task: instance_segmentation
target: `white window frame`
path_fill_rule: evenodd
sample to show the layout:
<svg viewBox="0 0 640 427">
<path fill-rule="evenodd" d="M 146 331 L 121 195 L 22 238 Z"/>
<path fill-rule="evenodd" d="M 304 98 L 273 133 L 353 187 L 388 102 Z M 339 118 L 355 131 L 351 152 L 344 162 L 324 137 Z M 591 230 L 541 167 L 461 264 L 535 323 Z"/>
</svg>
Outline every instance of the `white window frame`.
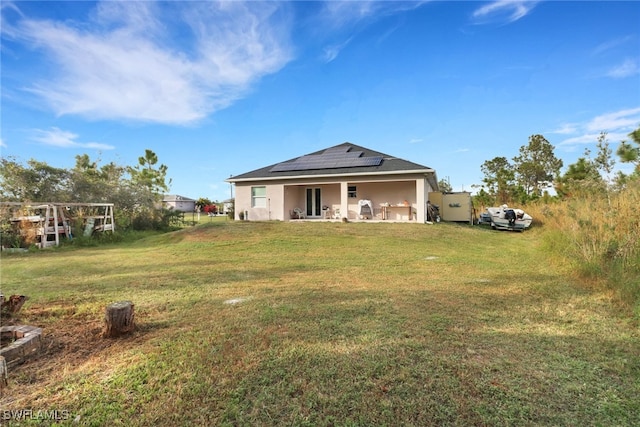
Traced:
<svg viewBox="0 0 640 427">
<path fill-rule="evenodd" d="M 251 206 L 254 208 L 267 208 L 267 203 L 266 186 L 251 186 Z"/>
<path fill-rule="evenodd" d="M 353 185 L 349 185 L 348 188 L 348 198 L 357 198 L 357 186 Z"/>
</svg>

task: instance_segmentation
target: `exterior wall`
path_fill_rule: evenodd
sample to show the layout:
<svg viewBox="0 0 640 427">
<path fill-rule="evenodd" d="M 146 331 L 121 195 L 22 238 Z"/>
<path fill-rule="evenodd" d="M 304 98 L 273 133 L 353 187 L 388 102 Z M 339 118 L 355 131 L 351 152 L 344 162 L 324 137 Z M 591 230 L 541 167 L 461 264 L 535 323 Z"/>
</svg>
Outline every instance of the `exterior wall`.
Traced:
<svg viewBox="0 0 640 427">
<path fill-rule="evenodd" d="M 443 197 L 443 193 L 441 192 L 435 191 L 437 192 L 429 192 L 428 195 L 428 200 L 429 200 L 431 204 L 436 205 L 440 208 L 442 208 Z"/>
<path fill-rule="evenodd" d="M 168 202 L 164 202 L 164 203 L 167 208 L 173 209 L 177 211 L 188 212 L 193 212 L 195 209 L 195 201 L 172 201 Z"/>
<path fill-rule="evenodd" d="M 393 205 L 402 205 L 406 200 L 412 207 L 414 211 L 416 207 L 416 186 L 415 181 L 387 182 L 349 182 L 348 186 L 356 185 L 356 198 L 348 198 L 348 219 L 354 220 L 359 218 L 359 208 L 358 201 L 363 199 L 371 201 L 373 206 L 373 216 L 377 219 L 382 219 L 382 213 L 381 204 L 386 203 Z M 389 220 L 410 220 L 408 209 L 393 208 L 389 210 Z"/>
<path fill-rule="evenodd" d="M 240 213 L 247 213 L 247 220 L 292 220 L 292 212 L 296 207 L 306 211 L 306 188 L 321 188 L 321 206 L 328 206 L 333 212 L 340 208 L 340 217 L 345 217 L 351 220 L 359 220 L 359 210 L 358 201 L 364 199 L 372 200 L 374 219 L 382 219 L 381 203 L 393 205 L 402 204 L 406 199 L 412 207 L 412 214 L 401 208 L 393 208 L 389 210 L 389 220 L 413 221 L 422 222 L 426 221 L 426 195 L 432 189 L 423 175 L 400 174 L 391 176 L 365 176 L 343 177 L 344 181 L 339 177 L 306 178 L 298 181 L 290 180 L 239 182 L 235 183 L 235 218 L 240 219 Z M 266 186 L 267 208 L 251 208 L 251 190 L 253 186 Z M 356 197 L 348 197 L 348 186 L 356 186 Z M 313 216 L 307 218 L 322 218 L 322 216 Z"/>
<path fill-rule="evenodd" d="M 441 216 L 443 221 L 468 222 L 472 222 L 472 209 L 471 196 L 469 192 L 461 192 L 459 193 L 449 193 L 443 194 L 443 199 Z"/>
<path fill-rule="evenodd" d="M 340 183 L 310 183 L 305 185 L 287 185 L 285 192 L 285 212 L 290 213 L 296 208 L 299 208 L 306 212 L 306 192 L 307 188 L 319 188 L 321 191 L 321 198 L 320 202 L 321 206 L 326 206 L 330 208 L 332 212 L 341 207 L 340 192 Z M 308 215 L 307 216 L 312 218 L 314 217 L 321 218 L 324 214 L 321 212 L 320 216 Z"/>
<path fill-rule="evenodd" d="M 236 184 L 236 200 L 234 216 L 236 220 L 240 220 L 240 214 L 243 214 L 245 220 L 259 221 L 274 220 L 282 220 L 286 219 L 284 213 L 284 185 L 280 184 L 270 184 L 256 182 L 248 183 Z M 266 187 L 266 207 L 252 207 L 252 187 L 257 186 Z"/>
<path fill-rule="evenodd" d="M 472 222 L 472 210 L 471 193 L 467 192 L 446 193 L 438 192 L 431 192 L 429 195 L 429 199 L 432 204 L 440 206 L 440 215 L 443 221 L 462 222 Z"/>
</svg>

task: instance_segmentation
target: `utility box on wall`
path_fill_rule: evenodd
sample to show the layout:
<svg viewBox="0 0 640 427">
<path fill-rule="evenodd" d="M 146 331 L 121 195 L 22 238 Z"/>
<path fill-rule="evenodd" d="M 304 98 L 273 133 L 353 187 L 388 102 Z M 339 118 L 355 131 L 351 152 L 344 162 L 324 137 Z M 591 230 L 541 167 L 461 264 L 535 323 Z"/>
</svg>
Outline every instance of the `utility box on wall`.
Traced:
<svg viewBox="0 0 640 427">
<path fill-rule="evenodd" d="M 466 222 L 473 223 L 471 197 L 471 193 L 467 192 L 444 193 L 440 192 L 430 192 L 428 196 L 431 203 L 439 206 L 440 212 L 440 216 L 443 221 L 460 222 Z"/>
</svg>

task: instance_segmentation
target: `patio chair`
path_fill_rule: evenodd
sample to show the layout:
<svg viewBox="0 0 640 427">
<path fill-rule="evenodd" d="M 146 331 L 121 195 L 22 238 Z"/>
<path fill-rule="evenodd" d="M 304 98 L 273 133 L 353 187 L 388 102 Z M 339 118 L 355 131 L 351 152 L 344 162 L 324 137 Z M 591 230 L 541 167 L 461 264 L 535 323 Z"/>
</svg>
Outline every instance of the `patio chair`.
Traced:
<svg viewBox="0 0 640 427">
<path fill-rule="evenodd" d="M 301 208 L 294 208 L 293 211 L 295 215 L 296 215 L 298 219 L 302 219 L 306 218 L 306 216 L 304 212 Z"/>
<path fill-rule="evenodd" d="M 372 219 L 373 217 L 373 206 L 371 200 L 365 200 L 367 199 L 363 200 L 359 200 L 358 202 L 360 219 Z"/>
<path fill-rule="evenodd" d="M 332 217 L 334 219 L 341 219 L 340 208 L 337 208 L 333 210 Z"/>
</svg>

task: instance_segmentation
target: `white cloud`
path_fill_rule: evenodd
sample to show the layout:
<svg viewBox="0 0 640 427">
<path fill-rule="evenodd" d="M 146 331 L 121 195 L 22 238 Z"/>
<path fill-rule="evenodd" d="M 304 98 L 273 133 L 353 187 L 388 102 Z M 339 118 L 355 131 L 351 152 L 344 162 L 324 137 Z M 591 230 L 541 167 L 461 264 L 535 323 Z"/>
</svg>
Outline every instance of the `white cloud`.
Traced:
<svg viewBox="0 0 640 427">
<path fill-rule="evenodd" d="M 423 142 L 423 139 L 421 138 L 413 138 L 409 140 L 410 145 L 411 144 L 414 144 Z"/>
<path fill-rule="evenodd" d="M 640 68 L 637 62 L 631 59 L 626 59 L 624 62 L 618 65 L 611 68 L 606 74 L 608 77 L 617 78 L 624 78 L 640 74 Z"/>
<path fill-rule="evenodd" d="M 486 4 L 474 11 L 472 15 L 473 20 L 477 23 L 500 22 L 512 23 L 528 15 L 538 2 L 539 1 L 513 0 L 499 0 Z"/>
<path fill-rule="evenodd" d="M 634 39 L 631 35 L 615 39 L 602 43 L 595 48 L 592 53 L 594 55 L 600 55 L 630 41 Z"/>
<path fill-rule="evenodd" d="M 413 10 L 430 1 L 416 1 L 412 2 L 390 1 L 364 0 L 362 1 L 327 1 L 323 3 L 321 11 L 316 18 L 317 22 L 310 26 L 318 28 L 316 36 L 323 37 L 329 36 L 342 41 L 330 42 L 323 48 L 323 60 L 327 63 L 333 61 L 339 54 L 351 41 L 358 32 L 367 25 L 382 17 Z M 389 35 L 394 29 L 381 35 L 380 41 Z M 348 35 L 340 34 L 345 28 L 349 31 Z"/>
<path fill-rule="evenodd" d="M 0 148 L 6 148 L 7 146 L 2 139 L 1 137 L 0 139 Z"/>
<path fill-rule="evenodd" d="M 348 45 L 352 38 L 348 38 L 348 39 L 341 43 L 325 47 L 323 56 L 324 62 L 328 63 L 336 59 L 340 52 Z"/>
<path fill-rule="evenodd" d="M 49 130 L 33 129 L 34 136 L 31 138 L 35 141 L 45 145 L 62 148 L 87 148 L 105 150 L 110 150 L 115 148 L 114 146 L 106 144 L 94 142 L 77 142 L 78 135 L 71 132 L 62 130 L 56 127 L 53 127 Z"/>
<path fill-rule="evenodd" d="M 387 16 L 416 9 L 429 2 L 429 0 L 407 2 L 399 1 L 364 0 L 362 1 L 327 1 L 323 3 L 323 8 L 319 15 L 319 19 L 323 22 L 325 28 L 337 29 L 353 25 L 371 18 L 376 19 L 381 16 Z"/>
<path fill-rule="evenodd" d="M 619 130 L 629 133 L 640 124 L 640 107 L 627 109 L 601 115 L 594 118 L 586 126 L 588 130 L 600 132 L 611 132 Z"/>
<path fill-rule="evenodd" d="M 571 146 L 580 145 L 595 144 L 600 134 L 601 133 L 583 133 L 581 135 L 563 140 L 559 145 L 562 146 Z"/>
<path fill-rule="evenodd" d="M 558 144 L 566 148 L 579 145 L 592 144 L 596 143 L 601 132 L 606 132 L 607 140 L 614 143 L 628 139 L 628 134 L 640 125 L 640 107 L 637 107 L 600 115 L 582 124 L 570 125 L 574 127 L 573 133 L 578 135 L 565 139 Z"/>
<path fill-rule="evenodd" d="M 574 133 L 578 130 L 578 126 L 575 124 L 570 123 L 566 123 L 561 125 L 558 129 L 551 131 L 548 133 L 557 134 L 570 134 Z"/>
<path fill-rule="evenodd" d="M 117 119 L 174 124 L 189 124 L 225 107 L 245 95 L 256 80 L 283 67 L 290 59 L 286 15 L 278 12 L 287 6 L 283 3 L 263 2 L 169 2 L 160 7 L 154 2 L 108 2 L 99 3 L 91 22 L 81 23 L 20 18 L 16 25 L 3 28 L 3 33 L 46 52 L 52 60 L 51 77 L 42 79 L 28 90 L 42 98 L 59 115 L 71 114 L 100 119 Z"/>
</svg>

